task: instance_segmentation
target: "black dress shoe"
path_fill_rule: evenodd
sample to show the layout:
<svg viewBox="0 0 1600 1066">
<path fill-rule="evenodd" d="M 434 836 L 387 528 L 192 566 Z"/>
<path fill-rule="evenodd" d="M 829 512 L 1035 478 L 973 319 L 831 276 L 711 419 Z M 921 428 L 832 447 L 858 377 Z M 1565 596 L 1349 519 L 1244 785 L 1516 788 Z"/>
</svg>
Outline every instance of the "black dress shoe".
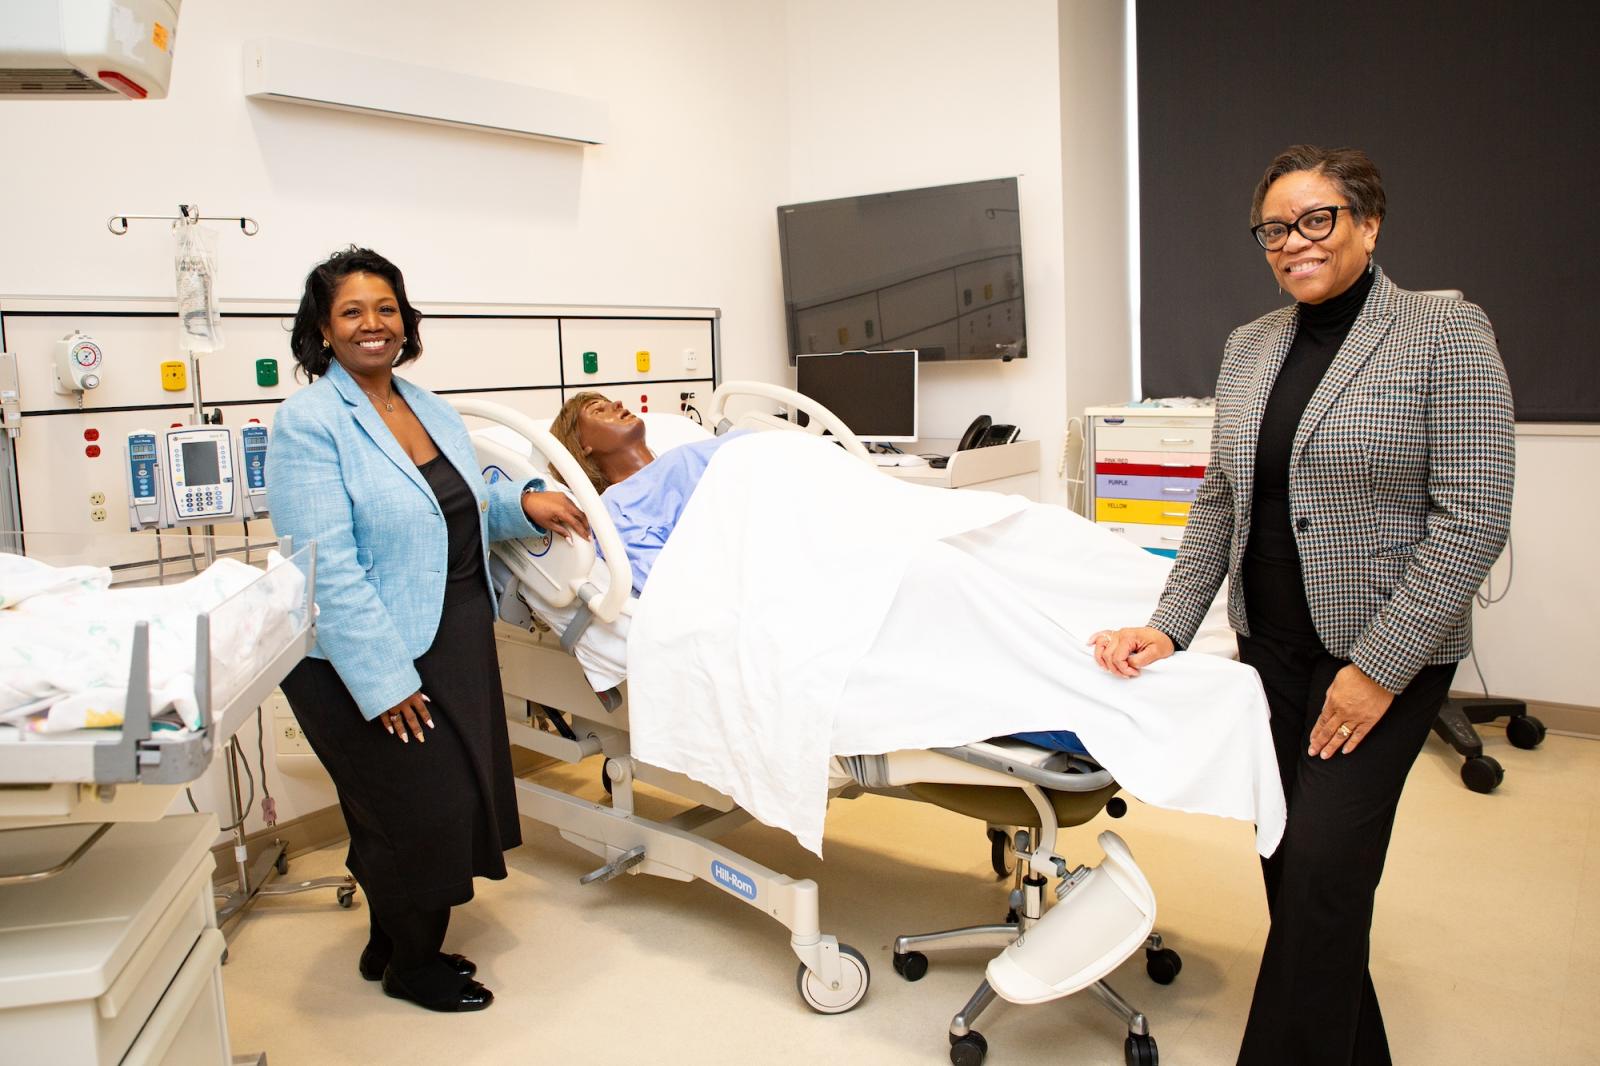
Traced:
<svg viewBox="0 0 1600 1066">
<path fill-rule="evenodd" d="M 381 979 L 381 987 L 388 996 L 409 1001 L 430 1010 L 440 1012 L 463 1012 L 483 1010 L 492 1004 L 494 997 L 491 991 L 476 981 L 467 979 L 457 991 L 439 996 L 424 996 L 417 994 L 400 979 L 392 968 L 386 968 Z"/>
<path fill-rule="evenodd" d="M 359 973 L 366 981 L 377 981 L 382 977 L 388 963 L 388 957 L 378 958 L 369 949 L 363 951 L 358 964 Z M 440 953 L 439 958 L 454 972 L 464 978 L 471 978 L 477 973 L 477 966 L 463 955 Z"/>
</svg>

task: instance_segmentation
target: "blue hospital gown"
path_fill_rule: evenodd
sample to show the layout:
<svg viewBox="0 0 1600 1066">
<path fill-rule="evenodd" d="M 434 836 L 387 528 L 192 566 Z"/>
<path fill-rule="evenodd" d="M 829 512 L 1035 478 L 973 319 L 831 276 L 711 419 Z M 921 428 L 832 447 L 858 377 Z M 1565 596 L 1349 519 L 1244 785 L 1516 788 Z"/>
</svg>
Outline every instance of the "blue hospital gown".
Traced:
<svg viewBox="0 0 1600 1066">
<path fill-rule="evenodd" d="M 730 440 L 745 434 L 749 430 L 735 430 L 722 436 L 675 447 L 665 452 L 632 476 L 607 488 L 601 498 L 625 546 L 633 578 L 633 593 L 641 594 L 656 559 L 668 539 L 715 452 Z"/>
</svg>

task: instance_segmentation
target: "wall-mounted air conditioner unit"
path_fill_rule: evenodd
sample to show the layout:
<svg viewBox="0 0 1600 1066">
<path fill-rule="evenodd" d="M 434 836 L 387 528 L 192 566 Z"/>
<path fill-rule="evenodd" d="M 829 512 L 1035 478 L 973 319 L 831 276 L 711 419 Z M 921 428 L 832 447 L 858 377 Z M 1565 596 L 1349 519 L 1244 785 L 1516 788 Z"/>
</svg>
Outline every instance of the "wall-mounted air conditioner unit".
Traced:
<svg viewBox="0 0 1600 1066">
<path fill-rule="evenodd" d="M 602 101 L 476 76 L 278 39 L 262 39 L 244 45 L 244 91 L 250 98 L 300 104 L 569 143 L 600 144 L 608 138 L 608 109 Z"/>
<path fill-rule="evenodd" d="M 176 35 L 176 24 L 181 0 L 5 0 L 0 9 L 0 97 L 135 99 L 160 99 L 167 95 Z"/>
</svg>

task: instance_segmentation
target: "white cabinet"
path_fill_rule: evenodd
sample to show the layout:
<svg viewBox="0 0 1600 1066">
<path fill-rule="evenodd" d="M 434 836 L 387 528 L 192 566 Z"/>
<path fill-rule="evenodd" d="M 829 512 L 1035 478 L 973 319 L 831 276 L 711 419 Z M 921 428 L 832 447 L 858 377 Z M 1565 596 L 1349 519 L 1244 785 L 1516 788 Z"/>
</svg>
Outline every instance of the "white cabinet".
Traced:
<svg viewBox="0 0 1600 1066">
<path fill-rule="evenodd" d="M 115 824 L 72 868 L 48 880 L 0 887 L 0 1056 L 5 1062 L 193 1066 L 226 1066 L 230 1061 L 220 965 L 225 943 L 215 924 L 209 846 L 218 833 L 214 816 L 206 814 Z M 75 825 L 7 832 L 0 858 L 0 876 L 51 867 L 72 851 L 95 826 Z"/>
<path fill-rule="evenodd" d="M 1099 407 L 1087 409 L 1089 473 L 1089 516 L 1151 552 L 1174 557 L 1209 459 L 1214 408 Z"/>
</svg>

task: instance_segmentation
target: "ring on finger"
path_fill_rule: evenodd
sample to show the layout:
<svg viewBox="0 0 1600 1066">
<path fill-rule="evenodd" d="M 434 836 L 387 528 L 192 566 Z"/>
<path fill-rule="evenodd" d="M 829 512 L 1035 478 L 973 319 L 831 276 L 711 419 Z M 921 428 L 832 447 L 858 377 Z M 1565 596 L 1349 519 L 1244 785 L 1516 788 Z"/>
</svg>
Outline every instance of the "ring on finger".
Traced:
<svg viewBox="0 0 1600 1066">
<path fill-rule="evenodd" d="M 1336 731 L 1339 736 L 1347 739 L 1352 735 L 1353 731 L 1348 723 L 1340 725 Z"/>
</svg>

